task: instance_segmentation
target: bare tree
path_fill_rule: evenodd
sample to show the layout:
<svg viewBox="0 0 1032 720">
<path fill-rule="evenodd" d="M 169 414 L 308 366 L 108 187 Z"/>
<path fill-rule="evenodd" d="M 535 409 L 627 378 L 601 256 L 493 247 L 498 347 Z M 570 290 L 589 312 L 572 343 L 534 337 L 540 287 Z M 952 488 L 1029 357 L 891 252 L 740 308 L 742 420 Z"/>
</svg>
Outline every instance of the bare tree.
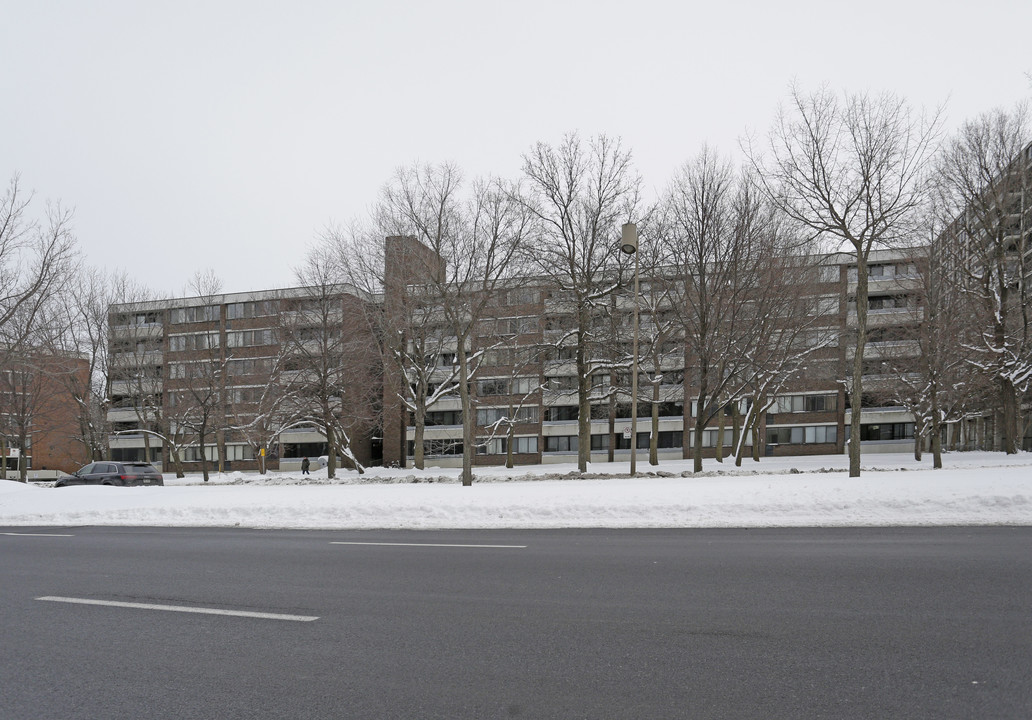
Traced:
<svg viewBox="0 0 1032 720">
<path fill-rule="evenodd" d="M 61 380 L 73 400 L 78 431 L 76 439 L 82 446 L 85 460 L 94 461 L 105 459 L 108 447 L 109 429 L 106 416 L 109 338 L 108 313 L 112 298 L 111 278 L 99 268 L 85 267 L 70 276 L 55 308 L 55 322 L 61 330 L 52 339 L 53 354 L 70 355 L 87 360 L 86 373 L 72 372 L 61 375 Z"/>
<path fill-rule="evenodd" d="M 426 278 L 443 272 L 443 259 L 411 235 L 383 235 L 394 231 L 382 228 L 374 216 L 374 229 L 355 224 L 329 227 L 320 238 L 318 250 L 332 265 L 339 278 L 367 297 L 383 296 L 383 303 L 364 303 L 366 324 L 383 369 L 383 395 L 380 415 L 385 457 L 396 453 L 403 467 L 407 459 L 406 438 L 409 419 L 414 426 L 413 465 L 422 470 L 425 463 L 425 432 L 429 411 L 444 398 L 454 397 L 458 391 L 455 379 L 458 373 L 453 345 L 435 315 L 436 301 L 426 295 Z"/>
<path fill-rule="evenodd" d="M 749 295 L 745 322 L 746 332 L 738 334 L 743 361 L 738 367 L 739 379 L 748 400 L 735 447 L 736 465 L 741 465 L 744 455 L 746 438 L 752 436 L 754 460 L 758 461 L 762 442 L 759 433 L 762 418 L 775 402 L 778 395 L 806 374 L 808 383 L 826 381 L 830 384 L 837 382 L 827 366 L 838 367 L 828 361 L 837 357 L 839 334 L 837 323 L 838 296 L 837 277 L 829 277 L 820 255 L 800 243 L 791 231 L 780 227 L 778 218 L 768 215 L 761 236 L 760 262 L 753 265 L 754 283 Z"/>
<path fill-rule="evenodd" d="M 671 252 L 670 229 L 658 216 L 654 223 L 649 217 L 638 223 L 640 273 L 646 278 L 640 285 L 638 300 L 640 304 L 639 339 L 639 397 L 632 401 L 639 403 L 649 402 L 651 422 L 649 449 L 649 465 L 658 466 L 658 447 L 661 410 L 665 405 L 679 401 L 684 405 L 684 335 L 681 315 L 676 308 L 678 300 L 676 283 L 671 281 L 675 272 L 675 259 Z M 627 352 L 618 352 L 613 357 L 620 357 L 623 362 L 614 365 L 616 384 L 622 386 L 627 384 L 620 379 L 633 366 L 633 355 Z M 620 346 L 626 349 L 632 346 L 625 341 L 628 329 L 620 314 L 614 313 L 616 320 L 614 334 Z M 636 452 L 637 438 L 632 440 L 632 452 Z"/>
<path fill-rule="evenodd" d="M 201 318 L 200 331 L 187 336 L 189 361 L 182 364 L 185 376 L 171 383 L 179 387 L 176 424 L 191 429 L 195 443 L 204 482 L 209 482 L 209 459 L 207 453 L 208 436 L 215 435 L 217 450 L 217 467 L 220 472 L 224 465 L 224 439 L 223 430 L 226 419 L 225 404 L 227 355 L 222 340 L 222 321 L 216 296 L 221 292 L 221 282 L 211 270 L 197 272 L 187 286 L 185 293 L 193 297 L 204 313 Z"/>
<path fill-rule="evenodd" d="M 882 373 L 889 378 L 875 394 L 911 412 L 915 421 L 915 458 L 921 460 L 924 443 L 928 439 L 933 456 L 933 468 L 942 468 L 942 437 L 945 429 L 962 421 L 970 410 L 991 394 L 992 377 L 975 371 L 971 339 L 977 332 L 980 309 L 976 303 L 971 303 L 965 284 L 968 269 L 957 265 L 952 235 L 942 232 L 949 220 L 933 198 L 924 218 L 929 240 L 926 246 L 913 250 L 911 262 L 898 266 L 895 275 L 899 282 L 913 287 L 923 314 L 915 323 L 872 330 L 871 341 L 879 341 Z"/>
<path fill-rule="evenodd" d="M 512 190 L 499 181 L 490 179 L 474 181 L 466 195 L 461 174 L 454 166 L 444 164 L 401 169 L 383 189 L 377 215 L 378 227 L 395 235 L 410 235 L 432 252 L 432 257 L 440 260 L 439 268 L 428 268 L 418 292 L 422 295 L 429 315 L 423 321 L 451 342 L 462 414 L 463 434 L 463 466 L 461 478 L 464 487 L 472 484 L 472 467 L 476 444 L 476 418 L 470 386 L 482 358 L 482 350 L 474 348 L 475 332 L 481 319 L 515 264 L 514 260 L 530 226 L 530 215 Z"/>
<path fill-rule="evenodd" d="M 46 204 L 44 220 L 29 215 L 32 196 L 22 192 L 17 174 L 11 180 L 0 201 L 0 369 L 5 385 L 0 403 L 0 415 L 6 428 L 0 428 L 0 461 L 5 475 L 9 441 L 13 439 L 18 445 L 22 480 L 26 478 L 24 461 L 31 426 L 37 409 L 45 400 L 41 395 L 53 384 L 42 382 L 43 367 L 37 362 L 53 336 L 54 314 L 52 304 L 59 288 L 59 282 L 69 271 L 75 250 L 75 241 L 71 228 L 72 213 L 57 204 Z"/>
<path fill-rule="evenodd" d="M 909 240 L 916 214 L 926 196 L 921 177 L 934 151 L 939 127 L 938 115 L 929 120 L 916 116 L 904 100 L 888 93 L 875 97 L 865 94 L 846 95 L 841 101 L 825 88 L 808 96 L 793 86 L 788 109 L 781 109 L 769 138 L 769 155 L 764 159 L 749 146 L 748 151 L 770 198 L 790 217 L 811 230 L 815 237 L 823 237 L 842 243 L 852 253 L 857 265 L 856 308 L 856 343 L 852 361 L 850 392 L 851 408 L 850 477 L 860 475 L 860 412 L 862 393 L 863 354 L 867 336 L 868 282 L 867 263 L 871 250 Z"/>
<path fill-rule="evenodd" d="M 304 264 L 294 270 L 303 289 L 302 296 L 285 300 L 287 310 L 280 328 L 282 342 L 286 348 L 285 371 L 291 376 L 286 382 L 304 419 L 317 427 L 327 440 L 327 477 L 335 478 L 338 453 L 361 474 L 365 470 L 352 446 L 353 438 L 374 425 L 377 406 L 373 393 L 379 384 L 377 363 L 367 350 L 375 344 L 362 307 L 365 302 L 352 288 L 343 284 L 334 260 L 315 248 L 307 256 Z"/>
<path fill-rule="evenodd" d="M 959 278 L 970 302 L 978 309 L 974 336 L 968 339 L 972 367 L 996 384 L 1002 449 L 1009 454 L 1018 452 L 1022 433 L 1019 408 L 1021 395 L 1032 385 L 1032 301 L 1030 243 L 1032 224 L 1027 211 L 1029 194 L 1032 190 L 1032 159 L 1028 149 L 1031 138 L 1028 104 L 1019 104 L 1013 111 L 995 110 L 965 124 L 945 145 L 936 176 L 939 203 L 948 220 L 942 247 L 950 255 L 950 266 L 964 274 Z"/>
<path fill-rule="evenodd" d="M 0 376 L 0 407 L 2 411 L 2 431 L 4 438 L 3 460 L 4 464 L 3 477 L 6 477 L 7 447 L 17 447 L 18 467 L 18 481 L 27 482 L 27 469 L 26 456 L 30 453 L 32 432 L 40 409 L 48 399 L 47 394 L 53 390 L 53 385 L 46 382 L 47 366 L 37 352 L 25 350 L 17 357 L 9 357 Z"/>
<path fill-rule="evenodd" d="M 75 251 L 75 239 L 71 230 L 72 213 L 57 204 L 46 204 L 44 221 L 28 215 L 32 197 L 22 192 L 17 174 L 11 180 L 0 201 L 0 365 L 8 357 L 17 355 L 38 329 L 39 317 L 58 290 L 58 282 L 68 273 Z"/>
<path fill-rule="evenodd" d="M 508 292 L 500 291 L 497 296 L 498 302 L 489 318 L 482 320 L 477 334 L 478 348 L 483 350 L 484 358 L 478 370 L 485 375 L 475 383 L 477 401 L 491 407 L 478 407 L 476 423 L 478 428 L 477 446 L 490 453 L 499 440 L 504 446 L 506 468 L 514 467 L 517 442 L 516 433 L 521 424 L 536 424 L 539 418 L 537 414 L 544 385 L 540 380 L 539 368 L 544 353 L 540 337 L 540 325 L 535 322 L 535 327 L 524 327 L 526 308 L 519 307 L 534 304 L 537 290 L 511 285 Z"/>
<path fill-rule="evenodd" d="M 569 320 L 567 329 L 556 345 L 572 347 L 575 354 L 578 409 L 578 468 L 584 473 L 590 458 L 591 400 L 593 374 L 611 362 L 603 348 L 608 335 L 606 318 L 610 294 L 620 286 L 620 256 L 618 245 L 621 224 L 639 219 L 641 179 L 632 168 L 630 152 L 624 150 L 618 140 L 599 135 L 585 143 L 575 134 L 569 134 L 556 146 L 540 142 L 524 155 L 523 171 L 527 181 L 523 201 L 538 221 L 537 241 L 529 246 L 529 266 L 550 280 L 555 290 L 552 306 Z"/>
<path fill-rule="evenodd" d="M 268 454 L 285 431 L 308 424 L 306 409 L 300 398 L 300 384 L 289 382 L 287 366 L 291 358 L 290 344 L 280 344 L 278 353 L 274 357 L 246 358 L 227 357 L 227 372 L 236 384 L 250 379 L 253 383 L 243 387 L 227 388 L 227 420 L 226 431 L 244 440 L 257 458 L 260 474 L 264 475 L 267 471 Z"/>
<path fill-rule="evenodd" d="M 160 333 L 164 311 L 151 308 L 144 304 L 152 299 L 151 292 L 123 271 L 111 275 L 107 322 L 107 344 L 108 354 L 104 405 L 110 410 L 133 409 L 135 430 L 143 436 L 145 462 L 152 460 L 151 439 L 174 434 L 167 424 L 160 360 L 163 354 L 164 340 Z M 166 445 L 164 449 L 169 455 L 164 459 L 172 462 L 179 477 L 184 475 L 178 450 L 173 450 L 174 445 Z M 117 424 L 113 424 L 114 434 L 127 434 Z"/>
<path fill-rule="evenodd" d="M 723 418 L 726 407 L 737 401 L 747 386 L 745 369 L 757 326 L 765 317 L 768 309 L 760 306 L 756 283 L 777 253 L 785 250 L 774 243 L 769 217 L 749 178 L 705 148 L 696 159 L 685 164 L 667 192 L 663 205 L 664 227 L 669 240 L 671 306 L 682 328 L 687 351 L 685 373 L 685 439 L 687 443 L 690 418 L 688 387 L 696 397 L 692 452 L 695 472 L 701 471 L 705 427 L 719 416 L 718 456 L 723 438 Z"/>
</svg>

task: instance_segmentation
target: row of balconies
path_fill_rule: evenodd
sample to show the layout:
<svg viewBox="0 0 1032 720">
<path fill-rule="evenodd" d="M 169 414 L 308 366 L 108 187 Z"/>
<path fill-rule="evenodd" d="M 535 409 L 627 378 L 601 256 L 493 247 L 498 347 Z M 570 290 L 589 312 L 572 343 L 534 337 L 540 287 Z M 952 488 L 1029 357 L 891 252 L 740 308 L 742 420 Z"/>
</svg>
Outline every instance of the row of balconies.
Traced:
<svg viewBox="0 0 1032 720">
<path fill-rule="evenodd" d="M 149 324 L 111 326 L 110 331 L 113 338 L 120 339 L 149 339 L 162 337 L 163 333 L 163 325 L 160 323 L 147 323 Z"/>
</svg>

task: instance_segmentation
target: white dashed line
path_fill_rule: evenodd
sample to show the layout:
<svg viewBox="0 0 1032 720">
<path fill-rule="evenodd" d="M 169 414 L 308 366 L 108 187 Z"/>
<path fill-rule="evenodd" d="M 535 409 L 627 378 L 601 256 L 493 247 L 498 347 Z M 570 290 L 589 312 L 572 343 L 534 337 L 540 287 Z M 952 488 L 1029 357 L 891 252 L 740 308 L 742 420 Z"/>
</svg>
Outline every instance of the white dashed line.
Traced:
<svg viewBox="0 0 1032 720">
<path fill-rule="evenodd" d="M 316 616 L 310 616 L 229 610 L 224 609 L 125 602 L 99 600 L 84 598 L 75 598 L 51 596 L 44 596 L 35 599 L 43 601 L 90 605 L 187 613 L 218 615 L 301 622 L 308 622 L 320 619 Z"/>
<path fill-rule="evenodd" d="M 359 542 L 333 541 L 329 544 L 344 545 L 381 546 L 414 547 L 461 548 L 484 548 L 507 549 L 525 549 L 527 545 L 499 545 L 477 544 L 447 544 L 425 543 L 399 543 L 377 542 Z"/>
<path fill-rule="evenodd" d="M 4 532 L 0 534 L 0 535 L 9 536 L 39 537 L 74 537 L 74 535 L 68 534 L 57 534 L 35 533 L 26 533 Z"/>
</svg>

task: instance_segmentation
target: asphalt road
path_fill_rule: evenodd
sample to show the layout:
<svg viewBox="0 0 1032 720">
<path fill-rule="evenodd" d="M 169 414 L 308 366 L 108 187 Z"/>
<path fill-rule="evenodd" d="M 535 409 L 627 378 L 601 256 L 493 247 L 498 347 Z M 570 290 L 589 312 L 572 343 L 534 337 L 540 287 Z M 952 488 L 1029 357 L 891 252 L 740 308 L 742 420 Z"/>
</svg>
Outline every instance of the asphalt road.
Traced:
<svg viewBox="0 0 1032 720">
<path fill-rule="evenodd" d="M 355 532 L 100 528 L 0 528 L 0 719 L 55 718 L 767 718 L 1032 718 L 1032 528 Z"/>
</svg>

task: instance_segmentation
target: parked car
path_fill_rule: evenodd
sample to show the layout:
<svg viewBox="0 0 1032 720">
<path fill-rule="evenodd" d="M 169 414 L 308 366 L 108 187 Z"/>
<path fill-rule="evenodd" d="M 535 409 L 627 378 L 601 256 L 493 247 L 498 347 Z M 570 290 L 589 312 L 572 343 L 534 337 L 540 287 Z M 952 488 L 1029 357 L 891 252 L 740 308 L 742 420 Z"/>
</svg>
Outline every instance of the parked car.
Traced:
<svg viewBox="0 0 1032 720">
<path fill-rule="evenodd" d="M 76 485 L 146 486 L 163 486 L 163 477 L 153 465 L 143 462 L 112 462 L 104 461 L 89 464 L 81 468 L 71 475 L 60 477 L 54 487 L 64 487 Z"/>
</svg>

